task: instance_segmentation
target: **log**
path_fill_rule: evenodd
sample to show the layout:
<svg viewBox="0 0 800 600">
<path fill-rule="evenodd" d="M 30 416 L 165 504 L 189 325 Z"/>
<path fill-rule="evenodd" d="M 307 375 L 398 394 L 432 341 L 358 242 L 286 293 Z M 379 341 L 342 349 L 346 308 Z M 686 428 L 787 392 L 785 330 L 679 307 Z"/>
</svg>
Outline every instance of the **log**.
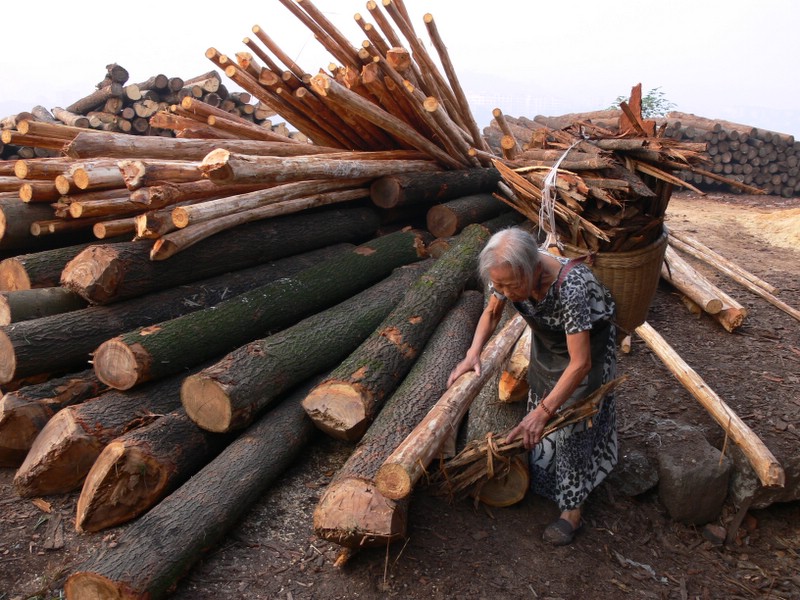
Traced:
<svg viewBox="0 0 800 600">
<path fill-rule="evenodd" d="M 444 392 L 450 372 L 468 349 L 483 306 L 483 296 L 479 292 L 467 291 L 443 319 L 401 385 L 388 400 L 348 460 L 339 470 L 323 494 L 314 512 L 314 533 L 321 538 L 349 548 L 359 548 L 385 544 L 404 537 L 406 533 L 408 503 L 394 501 L 384 497 L 375 488 L 374 477 L 383 461 L 405 438 Z"/>
<path fill-rule="evenodd" d="M 207 180 L 202 181 L 176 184 L 168 183 L 140 188 L 130 194 L 131 201 L 141 204 L 144 208 L 153 209 L 163 208 L 186 201 L 197 201 L 205 199 L 212 199 L 226 197 L 258 190 L 268 186 L 255 184 L 251 185 L 237 185 L 223 186 Z"/>
<path fill-rule="evenodd" d="M 385 461 L 376 474 L 376 484 L 379 492 L 390 499 L 398 500 L 408 497 L 425 470 L 437 455 L 443 443 L 458 427 L 470 404 L 486 382 L 507 357 L 525 327 L 525 322 L 520 315 L 515 315 L 494 337 L 485 347 L 481 354 L 481 374 L 465 373 L 444 393 L 425 417 Z"/>
<path fill-rule="evenodd" d="M 219 274 L 336 243 L 362 241 L 376 231 L 379 222 L 376 213 L 367 209 L 354 208 L 330 210 L 311 214 L 292 215 L 249 224 L 215 236 L 213 243 L 198 244 L 178 255 L 169 261 L 157 263 L 151 261 L 149 244 L 134 242 L 94 245 L 83 251 L 65 266 L 61 279 L 62 285 L 78 293 L 92 303 L 104 304 L 117 301 Z"/>
<path fill-rule="evenodd" d="M 497 401 L 505 403 L 515 403 L 527 399 L 529 388 L 527 377 L 530 359 L 531 337 L 531 331 L 528 326 L 519 338 L 500 374 L 497 389 Z M 504 430 L 498 428 L 493 431 Z"/>
<path fill-rule="evenodd" d="M 493 168 L 486 169 L 474 169 L 438 172 L 422 172 L 391 175 L 377 179 L 371 184 L 370 191 L 371 198 L 374 204 L 385 209 L 414 204 L 431 204 L 437 202 L 443 202 L 468 195 L 493 192 L 501 178 L 499 172 Z"/>
<path fill-rule="evenodd" d="M 76 567 L 65 583 L 65 595 L 70 600 L 98 600 L 115 597 L 130 600 L 157 600 L 167 597 L 176 582 L 209 548 L 213 548 L 241 518 L 248 509 L 293 462 L 312 439 L 314 429 L 300 406 L 297 394 L 287 398 L 244 433 L 196 475 L 135 522 L 127 526 L 115 546 L 107 545 L 99 552 Z"/>
<path fill-rule="evenodd" d="M 450 237 L 460 233 L 468 224 L 479 223 L 495 217 L 509 210 L 506 204 L 498 200 L 488 193 L 477 194 L 465 196 L 432 206 L 428 211 L 426 217 L 427 229 L 436 237 Z"/>
<path fill-rule="evenodd" d="M 30 204 L 22 202 L 19 198 L 0 198 L 0 250 L 26 250 L 41 246 L 41 242 L 30 233 L 30 227 L 34 222 L 53 217 L 53 209 L 45 204 Z"/>
<path fill-rule="evenodd" d="M 677 379 L 709 413 L 732 441 L 738 445 L 750 463 L 762 484 L 767 487 L 783 487 L 785 483 L 785 474 L 781 465 L 759 437 L 746 424 L 704 381 L 697 372 L 692 369 L 649 323 L 645 322 L 634 330 Z"/>
<path fill-rule="evenodd" d="M 92 399 L 62 409 L 49 420 L 34 441 L 25 459 L 14 477 L 14 487 L 21 497 L 67 493 L 81 486 L 85 477 L 105 445 L 126 431 L 148 424 L 159 417 L 180 407 L 179 391 L 182 377 L 176 376 L 130 392 L 108 391 Z"/>
<path fill-rule="evenodd" d="M 92 351 L 109 338 L 132 329 L 170 319 L 207 307 L 261 285 L 270 280 L 290 275 L 342 250 L 342 246 L 334 246 L 198 281 L 189 285 L 179 286 L 109 306 L 96 306 L 63 314 L 18 323 L 0 328 L 0 384 L 27 376 L 84 367 Z"/>
<path fill-rule="evenodd" d="M 306 156 L 284 157 L 258 156 L 233 153 L 228 150 L 220 148 L 209 153 L 200 163 L 200 170 L 212 181 L 224 183 L 270 183 L 316 179 L 345 178 L 375 178 L 395 173 L 439 170 L 433 161 L 418 160 L 355 160 L 355 158 L 334 159 L 320 156 Z"/>
<path fill-rule="evenodd" d="M 122 160 L 117 164 L 125 186 L 129 191 L 134 191 L 142 187 L 154 185 L 161 182 L 180 183 L 199 181 L 203 175 L 199 169 L 199 163 L 194 161 L 172 161 L 164 160 L 160 161 L 146 160 Z"/>
<path fill-rule="evenodd" d="M 81 128 L 89 128 L 89 119 L 83 115 L 75 113 L 59 107 L 54 107 L 52 110 L 54 116 L 60 121 L 69 126 Z"/>
<path fill-rule="evenodd" d="M 665 252 L 665 261 L 662 265 L 661 272 L 661 277 L 694 301 L 707 313 L 713 315 L 719 313 L 724 307 L 717 288 L 678 254 L 672 247 L 668 245 Z"/>
<path fill-rule="evenodd" d="M 133 136 L 110 132 L 94 132 L 92 133 L 79 133 L 64 149 L 65 155 L 76 158 L 108 157 L 122 159 L 158 159 L 196 161 L 202 160 L 209 152 L 218 148 L 238 153 L 261 156 L 293 156 L 339 152 L 339 149 L 307 144 L 300 144 L 293 142 L 271 142 L 251 140 L 215 140 L 168 138 L 159 136 Z"/>
<path fill-rule="evenodd" d="M 394 268 L 420 259 L 422 242 L 415 232 L 399 232 L 365 243 L 350 251 L 342 252 L 308 268 L 218 304 L 213 308 L 159 323 L 157 327 L 140 328 L 103 343 L 94 353 L 94 367 L 100 379 L 116 389 L 128 389 L 143 382 L 177 372 L 183 368 L 223 354 L 266 334 L 289 326 L 301 319 L 333 305 L 366 288 L 387 275 Z"/>
<path fill-rule="evenodd" d="M 32 289 L 58 286 L 62 272 L 66 264 L 91 244 L 86 243 L 35 252 L 4 259 L 0 264 L 0 290 L 7 291 Z"/>
<path fill-rule="evenodd" d="M 125 433 L 112 441 L 101 451 L 87 475 L 77 502 L 75 527 L 78 532 L 95 532 L 127 522 L 141 515 L 181 485 L 210 461 L 230 441 L 230 437 L 211 433 L 198 428 L 181 408 L 144 426 Z"/>
<path fill-rule="evenodd" d="M 79 309 L 86 308 L 87 304 L 83 298 L 61 287 L 37 288 L 39 289 L 9 291 L 0 293 L 0 326 L 22 321 L 68 312 Z"/>
<path fill-rule="evenodd" d="M 401 302 L 371 336 L 303 400 L 303 406 L 317 427 L 334 437 L 356 442 L 364 433 L 378 412 L 386 397 L 393 392 L 411 367 L 438 323 L 454 303 L 468 280 L 477 269 L 477 257 L 490 235 L 487 229 L 479 225 L 471 225 L 460 234 L 456 243 L 436 261 L 435 265 L 415 282 Z"/>
<path fill-rule="evenodd" d="M 114 219 L 107 221 L 102 221 L 94 224 L 92 230 L 95 237 L 99 239 L 107 239 L 136 234 L 137 227 L 135 217 L 123 217 L 119 219 Z"/>
<path fill-rule="evenodd" d="M 107 99 L 111 97 L 117 97 L 121 96 L 123 92 L 123 88 L 121 84 L 117 82 L 113 82 L 80 99 L 65 108 L 67 111 L 78 114 L 84 114 L 104 104 Z"/>
<path fill-rule="evenodd" d="M 42 383 L 24 386 L 14 391 L 6 393 L 0 400 L 0 466 L 17 468 L 21 465 L 36 437 L 52 416 L 61 409 L 99 395 L 109 389 L 97 379 L 94 371 L 90 369 L 85 371 L 51 379 Z"/>
</svg>

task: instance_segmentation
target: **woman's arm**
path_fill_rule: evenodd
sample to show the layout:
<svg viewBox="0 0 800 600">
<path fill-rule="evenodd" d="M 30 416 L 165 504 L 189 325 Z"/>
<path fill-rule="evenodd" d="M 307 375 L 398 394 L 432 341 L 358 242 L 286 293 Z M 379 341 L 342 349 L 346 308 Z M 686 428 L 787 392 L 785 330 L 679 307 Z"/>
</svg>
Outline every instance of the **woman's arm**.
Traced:
<svg viewBox="0 0 800 600">
<path fill-rule="evenodd" d="M 485 344 L 495 330 L 502 316 L 506 301 L 491 294 L 489 300 L 478 321 L 471 345 L 464 358 L 452 371 L 448 378 L 447 384 L 449 388 L 455 380 L 465 372 L 473 371 L 480 376 L 480 354 Z"/>
</svg>

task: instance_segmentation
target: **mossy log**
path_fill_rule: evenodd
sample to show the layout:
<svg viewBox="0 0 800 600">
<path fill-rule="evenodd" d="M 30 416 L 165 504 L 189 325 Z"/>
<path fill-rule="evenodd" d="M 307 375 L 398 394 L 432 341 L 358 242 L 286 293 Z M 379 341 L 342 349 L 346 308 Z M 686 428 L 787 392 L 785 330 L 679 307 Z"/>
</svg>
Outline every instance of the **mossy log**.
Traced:
<svg viewBox="0 0 800 600">
<path fill-rule="evenodd" d="M 130 332 L 101 344 L 94 355 L 94 366 L 101 380 L 118 389 L 128 389 L 145 381 L 156 379 L 230 351 L 253 340 L 291 325 L 303 318 L 327 308 L 361 291 L 385 277 L 395 268 L 421 259 L 424 249 L 419 236 L 410 230 L 377 238 L 346 252 L 341 253 L 291 276 L 283 278 L 216 305 L 212 310 L 203 310 L 149 327 Z"/>
<path fill-rule="evenodd" d="M 168 261 L 154 262 L 150 260 L 151 244 L 145 241 L 93 245 L 79 254 L 65 266 L 60 284 L 78 293 L 92 303 L 105 304 L 190 282 L 341 242 L 359 243 L 372 236 L 380 223 L 376 212 L 367 208 L 349 208 L 298 214 L 252 223 L 221 233 L 193 246 Z"/>
<path fill-rule="evenodd" d="M 53 415 L 61 409 L 99 395 L 108 388 L 98 380 L 92 368 L 82 372 L 48 380 L 42 383 L 22 387 L 17 390 L 6 393 L 0 400 L 0 467 L 19 467 L 30 449 L 35 438 Z"/>
<path fill-rule="evenodd" d="M 314 512 L 314 531 L 319 537 L 346 547 L 357 548 L 385 544 L 403 537 L 406 532 L 408 501 L 395 502 L 381 495 L 374 485 L 374 477 L 382 463 L 413 429 L 446 389 L 448 375 L 468 349 L 483 306 L 483 295 L 475 291 L 466 291 L 441 322 L 403 382 L 388 400 L 352 454 L 325 491 Z"/>
<path fill-rule="evenodd" d="M 379 410 L 385 398 L 395 390 L 410 368 L 439 322 L 454 303 L 477 268 L 477 256 L 490 236 L 488 230 L 480 225 L 471 225 L 460 234 L 456 242 L 411 288 L 402 301 L 378 328 L 353 354 L 331 373 L 331 377 L 316 387 L 303 402 L 304 408 L 318 427 L 334 437 L 355 442 L 361 437 Z"/>
<path fill-rule="evenodd" d="M 231 440 L 229 436 L 210 433 L 196 426 L 181 408 L 149 424 L 125 433 L 106 445 L 87 474 L 76 508 L 76 531 L 95 532 L 127 522 L 141 515 L 182 484 L 209 462 Z"/>
<path fill-rule="evenodd" d="M 104 600 L 111 598 L 130 600 L 158 600 L 166 597 L 178 579 L 231 529 L 312 440 L 314 429 L 300 405 L 300 399 L 308 390 L 304 389 L 288 397 L 240 436 L 191 479 L 137 520 L 126 527 L 119 537 L 115 546 L 106 546 L 75 569 L 66 582 L 64 590 L 68 600 Z"/>
<path fill-rule="evenodd" d="M 398 269 L 390 276 L 377 284 L 329 309 L 305 319 L 285 330 L 237 349 L 214 365 L 186 379 L 181 391 L 183 406 L 197 425 L 210 431 L 223 432 L 245 427 L 283 391 L 295 383 L 336 365 L 369 336 L 402 298 L 408 288 L 430 264 L 423 262 Z"/>
<path fill-rule="evenodd" d="M 0 327 L 0 384 L 28 376 L 83 368 L 96 348 L 111 337 L 132 329 L 170 319 L 216 304 L 225 299 L 262 285 L 266 282 L 293 274 L 351 246 L 337 245 L 271 262 L 257 266 L 157 292 L 108 306 L 97 306 Z"/>
</svg>

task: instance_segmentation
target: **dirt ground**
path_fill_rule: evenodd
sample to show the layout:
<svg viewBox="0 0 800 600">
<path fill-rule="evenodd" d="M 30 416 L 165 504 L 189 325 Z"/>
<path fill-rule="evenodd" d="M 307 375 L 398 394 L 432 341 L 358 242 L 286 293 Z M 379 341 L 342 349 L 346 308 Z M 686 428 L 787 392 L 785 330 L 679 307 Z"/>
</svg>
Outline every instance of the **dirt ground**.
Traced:
<svg viewBox="0 0 800 600">
<path fill-rule="evenodd" d="M 748 513 L 731 543 L 719 547 L 704 537 L 700 528 L 671 521 L 655 490 L 629 498 L 607 483 L 591 494 L 585 509 L 586 525 L 572 546 L 554 548 L 542 543 L 541 533 L 559 512 L 552 503 L 530 493 L 518 506 L 492 510 L 464 501 L 451 504 L 422 487 L 416 490 L 410 507 L 408 539 L 384 549 L 361 550 L 342 567 L 333 566 L 340 548 L 313 535 L 312 513 L 329 480 L 348 456 L 351 446 L 319 436 L 299 462 L 264 495 L 220 545 L 211 549 L 178 584 L 171 597 L 176 600 L 255 599 L 445 598 L 562 599 L 583 598 L 724 599 L 747 598 L 800 599 L 800 502 L 777 503 Z M 690 316 L 677 294 L 662 282 L 647 319 L 719 396 L 733 408 L 776 454 L 795 454 L 800 435 L 800 322 L 696 261 L 689 261 L 750 310 L 745 326 L 732 335 L 708 318 Z M 699 195 L 681 192 L 673 195 L 668 213 L 670 227 L 689 233 L 777 287 L 784 302 L 800 308 L 800 199 L 722 194 Z M 86 536 L 74 533 L 76 494 L 46 498 L 53 510 L 48 514 L 29 500 L 17 499 L 11 485 L 13 470 L 0 468 L 0 599 L 61 598 L 64 578 L 97 547 L 113 543 L 124 527 Z M 699 424 L 714 445 L 723 443 L 722 431 L 641 341 L 636 340 L 630 354 L 620 356 L 621 371 L 631 376 L 617 395 L 621 452 L 657 445 L 659 433 L 652 424 L 657 417 Z M 47 530 L 57 517 L 63 518 L 63 547 L 46 550 Z M 728 527 L 737 509 L 728 501 L 717 524 Z"/>
</svg>

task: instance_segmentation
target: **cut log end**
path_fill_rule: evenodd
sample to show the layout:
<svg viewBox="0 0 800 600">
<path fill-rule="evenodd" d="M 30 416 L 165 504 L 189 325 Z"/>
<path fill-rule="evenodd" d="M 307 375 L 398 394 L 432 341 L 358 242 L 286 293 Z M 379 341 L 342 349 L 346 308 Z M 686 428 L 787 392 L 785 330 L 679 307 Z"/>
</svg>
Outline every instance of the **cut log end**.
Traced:
<svg viewBox="0 0 800 600">
<path fill-rule="evenodd" d="M 143 600 L 143 596 L 125 588 L 121 582 L 114 581 L 95 573 L 78 571 L 70 576 L 65 583 L 65 593 L 68 598 L 74 598 L 84 600 Z"/>
<path fill-rule="evenodd" d="M 186 378 L 181 387 L 181 400 L 183 407 L 190 419 L 203 429 L 211 432 L 222 433 L 229 431 L 232 424 L 232 410 L 231 401 L 222 384 L 200 373 Z"/>
<path fill-rule="evenodd" d="M 118 338 L 114 338 L 102 343 L 94 353 L 93 362 L 95 372 L 99 380 L 113 388 L 121 390 L 127 390 L 148 379 L 149 368 L 151 361 L 150 354 L 138 344 L 128 345 Z"/>
<path fill-rule="evenodd" d="M 402 192 L 401 186 L 398 180 L 390 177 L 382 177 L 372 183 L 370 189 L 370 196 L 374 204 L 381 208 L 391 208 L 397 205 Z"/>
<path fill-rule="evenodd" d="M 316 427 L 332 437 L 348 441 L 358 441 L 368 426 L 365 403 L 360 392 L 350 383 L 324 382 L 316 387 L 302 402 L 303 408 L 314 423 Z"/>
<path fill-rule="evenodd" d="M 136 447 L 126 447 L 122 442 L 111 442 L 100 454 L 86 477 L 76 508 L 76 530 L 80 532 L 94 532 L 126 522 L 140 514 L 148 506 L 152 506 L 152 499 L 160 497 L 166 484 L 166 477 L 162 470 L 151 464 L 148 455 Z"/>
<path fill-rule="evenodd" d="M 119 259 L 116 251 L 108 246 L 99 245 L 87 247 L 65 266 L 61 278 L 61 284 L 68 289 L 77 293 L 91 302 L 104 303 L 114 298 L 117 287 L 124 276 L 124 266 Z"/>
<path fill-rule="evenodd" d="M 356 478 L 348 478 L 331 483 L 316 508 L 313 516 L 314 532 L 321 538 L 345 547 L 356 548 L 382 546 L 399 539 L 405 535 L 407 519 L 407 512 L 405 504 L 399 504 L 381 495 L 371 482 Z"/>
<path fill-rule="evenodd" d="M 521 501 L 525 496 L 530 485 L 530 477 L 526 460 L 520 457 L 516 457 L 511 461 L 509 472 L 502 477 L 496 477 L 488 480 L 480 489 L 477 495 L 478 500 L 491 507 L 508 507 Z"/>
<path fill-rule="evenodd" d="M 14 394 L 9 392 L 0 401 L 0 467 L 8 467 L 17 468 L 22 464 L 36 437 L 52 415 L 52 411 L 40 403 L 23 400 Z"/>
<path fill-rule="evenodd" d="M 6 384 L 13 381 L 17 366 L 16 355 L 13 344 L 7 333 L 0 330 L 0 384 Z"/>
<path fill-rule="evenodd" d="M 498 385 L 498 399 L 500 402 L 509 403 L 517 402 L 527 398 L 529 387 L 527 379 L 521 379 L 509 373 L 504 371 L 500 377 Z"/>
<path fill-rule="evenodd" d="M 3 260 L 0 264 L 0 290 L 5 291 L 26 290 L 31 288 L 31 282 L 27 272 L 22 263 L 16 258 L 11 257 Z"/>
<path fill-rule="evenodd" d="M 402 465 L 390 463 L 384 463 L 379 469 L 376 475 L 375 480 L 378 491 L 384 496 L 393 500 L 401 500 L 408 497 L 411 493 L 413 487 L 413 483 L 408 473 Z"/>
</svg>

